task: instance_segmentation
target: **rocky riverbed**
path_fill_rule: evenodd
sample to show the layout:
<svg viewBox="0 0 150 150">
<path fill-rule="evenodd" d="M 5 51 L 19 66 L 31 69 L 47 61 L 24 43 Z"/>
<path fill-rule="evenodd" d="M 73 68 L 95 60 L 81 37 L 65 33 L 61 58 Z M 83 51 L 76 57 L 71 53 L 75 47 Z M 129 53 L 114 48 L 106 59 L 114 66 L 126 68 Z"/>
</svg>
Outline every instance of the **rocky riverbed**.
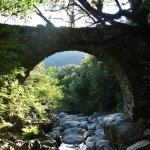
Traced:
<svg viewBox="0 0 150 150">
<path fill-rule="evenodd" d="M 144 122 L 144 120 L 139 120 L 139 121 L 135 123 L 130 120 L 124 113 L 119 113 L 109 114 L 97 112 L 90 116 L 70 115 L 69 115 L 65 113 L 60 113 L 58 117 L 59 118 L 53 129 L 53 131 L 49 133 L 48 134 L 55 137 L 61 137 L 62 143 L 59 148 L 61 150 L 127 150 L 140 150 L 138 149 L 145 150 L 150 150 L 150 129 L 146 127 L 148 127 L 148 120 Z"/>
<path fill-rule="evenodd" d="M 0 149 L 13 150 L 150 150 L 150 121 L 141 119 L 137 123 L 133 122 L 123 113 L 106 114 L 106 113 L 97 112 L 90 116 L 74 115 L 69 115 L 65 113 L 60 113 L 57 117 L 57 121 L 51 131 L 46 131 L 43 137 L 25 141 L 21 140 L 17 140 L 10 132 L 2 133 L 0 135 Z"/>
</svg>

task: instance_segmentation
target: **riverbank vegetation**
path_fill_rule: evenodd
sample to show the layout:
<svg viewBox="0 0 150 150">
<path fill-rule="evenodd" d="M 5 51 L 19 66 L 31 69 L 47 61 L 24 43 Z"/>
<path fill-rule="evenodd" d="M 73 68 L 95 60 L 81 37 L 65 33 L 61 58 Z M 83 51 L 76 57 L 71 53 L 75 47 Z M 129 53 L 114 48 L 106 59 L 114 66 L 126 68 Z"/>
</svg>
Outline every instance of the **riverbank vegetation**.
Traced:
<svg viewBox="0 0 150 150">
<path fill-rule="evenodd" d="M 23 68 L 13 69 L 11 74 L 3 75 L 0 78 L 0 82 L 1 86 L 0 91 L 0 101 L 1 105 L 0 110 L 0 117 L 2 122 L 9 122 L 12 117 L 17 114 L 19 117 L 26 121 L 28 119 L 28 121 L 32 122 L 32 117 L 29 118 L 27 116 L 33 112 L 35 112 L 41 122 L 47 121 L 45 116 L 47 111 L 56 112 L 61 112 L 63 111 L 69 113 L 80 114 L 80 113 L 88 115 L 96 111 L 115 112 L 121 111 L 123 107 L 122 93 L 121 91 L 119 82 L 116 77 L 113 71 L 109 69 L 106 65 L 99 61 L 93 56 L 89 55 L 83 59 L 80 66 L 73 65 L 69 65 L 61 67 L 50 67 L 46 70 L 42 62 L 34 68 L 24 83 L 22 84 L 18 81 L 18 76 L 23 76 L 25 71 Z"/>
</svg>

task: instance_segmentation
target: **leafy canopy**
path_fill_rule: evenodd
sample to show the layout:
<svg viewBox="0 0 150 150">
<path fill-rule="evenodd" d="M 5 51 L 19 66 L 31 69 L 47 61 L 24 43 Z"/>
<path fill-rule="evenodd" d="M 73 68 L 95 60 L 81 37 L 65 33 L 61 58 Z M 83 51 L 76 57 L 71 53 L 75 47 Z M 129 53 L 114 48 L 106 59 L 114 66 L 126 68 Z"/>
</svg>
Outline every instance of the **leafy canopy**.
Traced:
<svg viewBox="0 0 150 150">
<path fill-rule="evenodd" d="M 59 85 L 63 86 L 62 91 L 63 91 L 64 97 L 60 102 L 60 109 L 61 111 L 65 111 L 69 113 L 78 113 L 89 114 L 94 112 L 95 111 L 121 111 L 123 108 L 123 104 L 122 93 L 120 88 L 120 84 L 113 72 L 113 71 L 103 63 L 99 61 L 94 57 L 89 55 L 89 56 L 84 58 L 80 66 L 70 65 L 69 65 L 62 67 L 57 68 L 55 72 L 56 78 L 60 79 L 59 80 Z"/>
<path fill-rule="evenodd" d="M 1 0 L 0 3 L 0 14 L 4 16 L 19 16 L 24 17 L 28 15 L 30 11 L 36 11 L 38 15 L 44 19 L 45 21 L 50 22 L 42 13 L 39 8 L 41 8 L 49 12 L 50 18 L 52 18 L 51 13 L 55 11 L 59 11 L 63 10 L 69 16 L 69 20 L 66 20 L 72 24 L 84 17 L 84 24 L 87 23 L 87 25 L 91 25 L 100 24 L 104 27 L 110 25 L 115 25 L 130 26 L 130 25 L 147 27 L 148 25 L 149 20 L 148 15 L 150 12 L 150 1 L 148 0 L 130 0 L 126 2 L 122 0 L 68 0 L 70 1 L 64 0 L 31 0 L 33 1 L 27 0 L 22 0 L 18 1 L 14 0 Z M 119 10 L 114 13 L 109 12 L 110 9 L 106 12 L 103 11 L 103 9 L 106 5 L 104 4 L 108 3 L 117 8 Z M 121 19 L 124 18 L 123 20 Z"/>
</svg>

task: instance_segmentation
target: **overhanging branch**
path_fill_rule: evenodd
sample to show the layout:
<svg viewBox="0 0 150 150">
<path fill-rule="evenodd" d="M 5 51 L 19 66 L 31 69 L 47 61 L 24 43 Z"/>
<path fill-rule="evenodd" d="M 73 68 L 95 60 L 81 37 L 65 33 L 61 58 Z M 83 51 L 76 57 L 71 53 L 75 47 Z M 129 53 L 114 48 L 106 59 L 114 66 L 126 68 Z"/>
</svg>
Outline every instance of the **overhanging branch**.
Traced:
<svg viewBox="0 0 150 150">
<path fill-rule="evenodd" d="M 41 17 L 50 27 L 55 27 L 42 13 L 38 8 L 38 7 L 33 4 L 34 7 L 37 11 L 37 15 Z"/>
</svg>

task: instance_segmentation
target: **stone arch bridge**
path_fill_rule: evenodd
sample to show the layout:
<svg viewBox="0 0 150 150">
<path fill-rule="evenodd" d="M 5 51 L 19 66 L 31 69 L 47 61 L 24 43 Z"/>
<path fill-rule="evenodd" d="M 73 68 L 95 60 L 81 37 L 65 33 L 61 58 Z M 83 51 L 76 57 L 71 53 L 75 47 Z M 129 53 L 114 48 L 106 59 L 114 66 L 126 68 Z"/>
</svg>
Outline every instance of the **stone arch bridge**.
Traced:
<svg viewBox="0 0 150 150">
<path fill-rule="evenodd" d="M 47 26 L 38 25 L 37 27 L 17 26 L 2 24 L 0 24 L 0 46 L 0 51 L 4 50 L 9 52 L 12 51 L 17 54 L 20 64 L 27 69 L 27 75 L 33 68 L 35 66 L 45 58 L 57 52 L 65 51 L 70 50 L 76 50 L 85 52 L 91 54 L 95 56 L 100 60 L 107 64 L 113 69 L 120 81 L 124 96 L 124 105 L 126 113 L 133 119 L 136 120 L 140 118 L 150 118 L 150 39 L 148 34 L 142 32 L 138 32 L 139 30 L 128 28 L 110 28 L 112 27 L 106 29 L 102 28 L 73 28 L 59 27 L 59 28 Z"/>
</svg>

